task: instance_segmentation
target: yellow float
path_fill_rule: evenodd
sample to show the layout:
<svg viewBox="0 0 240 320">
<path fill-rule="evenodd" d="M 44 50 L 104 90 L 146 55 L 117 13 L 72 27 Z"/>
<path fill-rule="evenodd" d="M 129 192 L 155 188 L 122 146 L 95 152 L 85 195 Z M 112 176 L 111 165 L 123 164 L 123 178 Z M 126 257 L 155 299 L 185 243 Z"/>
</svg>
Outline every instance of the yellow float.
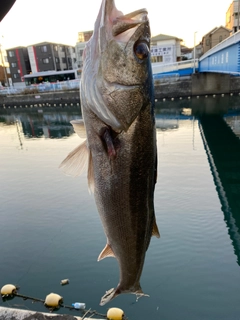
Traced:
<svg viewBox="0 0 240 320">
<path fill-rule="evenodd" d="M 15 286 L 11 284 L 6 284 L 8 285 L 4 285 L 1 289 L 1 294 L 2 296 L 6 295 L 5 296 L 14 294 L 14 292 L 15 294 L 17 290 L 16 286 Z"/>
<path fill-rule="evenodd" d="M 123 310 L 122 310 L 118 308 L 110 308 L 107 313 L 107 319 L 110 320 L 122 320 L 124 316 L 124 314 Z"/>
<path fill-rule="evenodd" d="M 53 307 L 55 308 L 59 307 L 59 306 L 63 301 L 63 297 L 62 297 L 59 295 L 54 293 L 50 293 L 50 294 L 46 296 L 44 304 L 49 307 Z"/>
</svg>

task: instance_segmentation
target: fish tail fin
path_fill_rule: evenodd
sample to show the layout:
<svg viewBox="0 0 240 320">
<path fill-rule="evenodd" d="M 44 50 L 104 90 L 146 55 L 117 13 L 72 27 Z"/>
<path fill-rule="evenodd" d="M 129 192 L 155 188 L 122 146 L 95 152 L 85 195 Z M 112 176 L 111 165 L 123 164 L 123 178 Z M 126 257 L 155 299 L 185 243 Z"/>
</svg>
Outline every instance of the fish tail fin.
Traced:
<svg viewBox="0 0 240 320">
<path fill-rule="evenodd" d="M 140 285 L 140 283 L 139 283 L 136 288 L 134 292 L 131 293 L 136 294 L 137 302 L 138 300 L 139 299 L 144 296 L 149 297 L 149 295 L 144 293 L 142 290 L 142 289 Z"/>
<path fill-rule="evenodd" d="M 119 287 L 110 289 L 111 290 L 106 291 L 105 295 L 101 298 L 100 305 L 102 306 L 106 304 L 122 293 L 131 293 L 136 295 L 136 298 L 137 300 L 144 296 L 149 297 L 149 295 L 144 293 L 141 287 L 139 282 L 135 287 L 130 290 L 121 290 Z"/>
<path fill-rule="evenodd" d="M 102 306 L 106 304 L 107 303 L 112 300 L 121 293 L 118 289 L 119 288 L 114 289 L 116 288 L 113 288 L 107 291 L 106 292 L 101 299 L 100 304 Z"/>
</svg>

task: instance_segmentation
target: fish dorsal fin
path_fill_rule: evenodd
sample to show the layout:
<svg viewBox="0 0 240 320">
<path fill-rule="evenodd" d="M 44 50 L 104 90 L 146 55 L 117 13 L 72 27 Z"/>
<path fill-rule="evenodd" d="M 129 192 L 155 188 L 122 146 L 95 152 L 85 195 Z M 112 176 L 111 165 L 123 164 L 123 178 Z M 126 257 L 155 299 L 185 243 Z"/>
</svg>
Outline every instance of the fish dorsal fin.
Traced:
<svg viewBox="0 0 240 320">
<path fill-rule="evenodd" d="M 94 193 L 94 174 L 93 167 L 92 154 L 93 153 L 89 152 L 88 165 L 88 185 L 89 193 Z"/>
<path fill-rule="evenodd" d="M 160 234 L 158 229 L 158 225 L 157 227 L 155 216 L 154 218 L 153 227 L 152 232 L 152 236 L 157 236 L 155 237 L 160 238 Z"/>
<path fill-rule="evenodd" d="M 62 162 L 59 167 L 65 174 L 70 175 L 75 177 L 81 175 L 87 168 L 89 156 L 89 150 L 87 146 L 87 142 L 85 140 L 83 143 L 76 148 L 71 152 L 68 155 Z"/>
<path fill-rule="evenodd" d="M 74 130 L 78 135 L 81 138 L 86 139 L 86 129 L 84 123 L 85 122 L 81 119 L 76 119 L 78 120 L 73 120 L 69 122 L 73 125 Z"/>
<path fill-rule="evenodd" d="M 103 249 L 98 258 L 98 262 L 99 261 L 107 257 L 115 257 L 115 256 L 109 244 L 106 244 L 105 248 Z"/>
</svg>

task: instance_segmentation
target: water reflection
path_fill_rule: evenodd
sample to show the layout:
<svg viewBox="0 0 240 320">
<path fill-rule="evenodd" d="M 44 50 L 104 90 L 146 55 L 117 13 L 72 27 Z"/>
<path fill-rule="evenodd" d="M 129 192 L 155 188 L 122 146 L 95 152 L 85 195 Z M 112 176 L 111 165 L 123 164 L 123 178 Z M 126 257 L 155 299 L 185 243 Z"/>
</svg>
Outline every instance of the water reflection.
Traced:
<svg viewBox="0 0 240 320">
<path fill-rule="evenodd" d="M 232 130 L 222 116 L 215 114 L 210 115 L 200 115 L 200 127 L 205 148 L 216 187 L 221 203 L 224 216 L 229 232 L 230 237 L 232 241 L 238 264 L 240 265 L 240 184 L 240 140 Z M 225 116 L 226 120 L 229 117 Z"/>
<path fill-rule="evenodd" d="M 160 114 L 170 114 L 171 117 L 184 118 L 187 109 L 191 117 L 195 117 L 199 120 L 199 124 L 204 145 L 207 155 L 217 192 L 221 203 L 224 216 L 229 232 L 230 237 L 232 241 L 238 264 L 240 265 L 240 174 L 240 102 L 238 97 L 225 97 L 220 96 L 216 97 L 208 97 L 197 99 L 190 101 L 182 101 L 177 103 L 177 108 L 173 108 L 174 104 L 170 101 L 165 103 L 159 103 L 157 107 Z"/>
<path fill-rule="evenodd" d="M 74 132 L 72 125 L 70 123 L 71 120 L 78 119 L 81 117 L 79 108 L 78 106 L 78 110 L 72 109 L 67 110 L 69 111 L 57 111 L 53 113 L 52 111 L 35 110 L 34 112 L 9 111 L 3 112 L 0 115 L 0 122 L 6 125 L 11 125 L 15 124 L 18 132 L 22 131 L 23 135 L 28 138 L 39 138 L 43 137 L 52 139 L 57 138 L 67 137 L 71 136 Z"/>
<path fill-rule="evenodd" d="M 240 266 L 240 156 L 240 101 L 238 97 L 223 97 L 219 96 L 214 98 L 203 98 L 190 100 L 158 102 L 156 104 L 156 122 L 157 130 L 164 131 L 179 130 L 179 120 L 199 119 L 199 124 L 204 145 L 208 158 L 214 181 L 221 203 L 224 216 L 234 248 L 238 263 Z M 52 139 L 57 138 L 68 137 L 72 135 L 74 131 L 70 121 L 81 117 L 80 107 L 74 107 L 67 110 L 57 109 L 54 113 L 46 109 L 30 110 L 1 110 L 0 115 L 0 121 L 6 126 L 15 126 L 21 149 L 23 144 L 23 138 L 39 138 L 43 137 Z M 193 126 L 193 149 L 194 147 L 194 124 Z"/>
<path fill-rule="evenodd" d="M 178 317 L 195 320 L 206 319 L 236 319 L 240 311 L 238 298 L 240 226 L 239 217 L 239 164 L 237 157 L 239 145 L 233 137 L 238 131 L 240 99 L 226 97 L 213 99 L 208 98 L 180 101 L 158 102 L 156 108 L 156 121 L 158 129 L 159 161 L 159 177 L 156 189 L 156 211 L 161 233 L 161 241 L 153 240 L 150 246 L 143 276 L 143 286 L 150 295 L 150 299 L 142 300 L 135 304 L 130 304 L 132 298 L 127 295 L 119 298 L 118 306 L 125 310 L 129 319 L 174 319 Z M 99 297 L 107 282 L 114 284 L 116 274 L 115 261 L 110 260 L 99 264 L 95 263 L 96 258 L 105 243 L 105 239 L 93 200 L 88 194 L 86 176 L 72 179 L 63 175 L 57 168 L 62 159 L 80 142 L 79 137 L 72 135 L 70 120 L 80 117 L 79 108 L 57 109 L 0 110 L 1 178 L 0 210 L 2 239 L 1 252 L 3 264 L 0 265 L 1 282 L 3 286 L 7 282 L 21 285 L 22 293 L 42 298 L 49 292 L 57 292 L 65 297 L 67 304 L 72 303 L 78 297 L 90 307 L 98 310 Z M 69 277 L 71 281 L 71 286 L 59 287 L 60 280 Z M 42 308 L 25 301 L 28 308 Z M 63 135 L 69 139 L 51 139 Z M 20 153 L 18 139 L 24 147 Z M 50 134 L 44 132 L 45 128 L 50 128 Z M 198 125 L 199 121 L 202 132 L 201 138 Z M 204 141 L 205 151 L 203 147 L 202 137 Z"/>
</svg>

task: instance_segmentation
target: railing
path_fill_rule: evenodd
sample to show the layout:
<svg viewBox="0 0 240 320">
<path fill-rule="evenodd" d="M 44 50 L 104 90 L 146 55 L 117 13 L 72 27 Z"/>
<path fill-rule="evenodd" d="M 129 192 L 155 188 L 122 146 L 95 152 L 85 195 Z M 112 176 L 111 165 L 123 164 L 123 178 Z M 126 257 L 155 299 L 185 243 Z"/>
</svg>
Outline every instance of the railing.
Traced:
<svg viewBox="0 0 240 320">
<path fill-rule="evenodd" d="M 72 80 L 59 82 L 53 83 L 43 83 L 38 85 L 34 85 L 26 86 L 20 88 L 12 87 L 1 87 L 0 90 L 0 94 L 4 95 L 17 94 L 24 94 L 46 92 L 59 91 L 77 89 L 79 88 L 79 84 L 80 80 L 76 79 L 77 80 Z"/>
<path fill-rule="evenodd" d="M 180 70 L 190 68 L 195 69 L 193 68 L 198 68 L 198 59 L 191 59 L 193 60 L 188 60 L 166 64 L 160 63 L 152 63 L 152 67 L 153 75 L 156 74 L 167 72 L 177 71 Z"/>
</svg>

